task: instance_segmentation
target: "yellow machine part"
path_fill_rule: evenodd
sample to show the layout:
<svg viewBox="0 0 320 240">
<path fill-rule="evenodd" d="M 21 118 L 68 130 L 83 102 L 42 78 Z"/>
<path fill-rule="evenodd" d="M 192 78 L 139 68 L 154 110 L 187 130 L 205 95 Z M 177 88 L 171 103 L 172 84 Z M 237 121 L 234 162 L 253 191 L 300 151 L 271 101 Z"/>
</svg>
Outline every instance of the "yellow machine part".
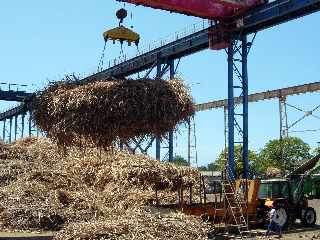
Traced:
<svg viewBox="0 0 320 240">
<path fill-rule="evenodd" d="M 258 204 L 258 196 L 260 184 L 260 181 L 258 180 L 245 180 L 241 179 L 236 181 L 236 191 L 242 189 L 244 185 L 245 187 L 246 181 L 248 185 L 248 190 L 247 208 L 247 212 L 250 216 L 250 214 L 255 214 Z"/>
<path fill-rule="evenodd" d="M 105 40 L 106 41 L 110 40 L 123 42 L 124 41 L 128 42 L 130 44 L 133 42 L 137 44 L 139 44 L 138 43 L 140 39 L 140 35 L 129 29 L 123 26 L 119 26 L 119 27 L 112 29 L 103 33 L 103 36 Z"/>
<path fill-rule="evenodd" d="M 268 198 L 265 202 L 265 206 L 270 207 L 272 207 L 274 202 L 275 201 L 273 201 L 269 199 Z"/>
<path fill-rule="evenodd" d="M 223 200 L 222 202 L 220 194 L 220 200 L 216 198 L 215 201 L 213 200 L 210 202 L 202 203 L 184 204 L 181 210 L 185 213 L 192 215 L 201 216 L 206 215 L 210 217 L 217 217 L 223 219 L 226 215 L 226 211 Z M 244 214 L 255 217 L 257 212 L 257 208 L 259 203 L 258 198 L 259 189 L 260 185 L 260 180 L 246 180 L 240 179 L 242 180 L 236 180 L 235 185 L 235 193 L 241 194 L 247 185 L 247 191 L 248 195 L 246 207 L 241 204 L 243 208 L 242 210 Z M 217 194 L 215 194 L 217 198 Z"/>
</svg>

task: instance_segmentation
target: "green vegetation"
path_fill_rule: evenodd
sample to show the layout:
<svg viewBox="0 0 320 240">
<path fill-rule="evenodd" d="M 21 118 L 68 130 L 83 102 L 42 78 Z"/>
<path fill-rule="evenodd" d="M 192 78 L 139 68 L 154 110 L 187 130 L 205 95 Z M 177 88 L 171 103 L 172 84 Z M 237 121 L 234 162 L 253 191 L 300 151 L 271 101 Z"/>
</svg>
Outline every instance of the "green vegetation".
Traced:
<svg viewBox="0 0 320 240">
<path fill-rule="evenodd" d="M 179 155 L 176 155 L 173 159 L 173 160 L 172 162 L 177 165 L 182 166 L 189 166 L 188 161 L 184 159 L 185 158 Z"/>
<path fill-rule="evenodd" d="M 313 155 L 319 155 L 320 153 L 320 147 L 318 147 L 313 150 Z"/>
<path fill-rule="evenodd" d="M 236 172 L 238 176 L 242 175 L 243 171 L 242 148 L 240 145 L 236 145 L 234 151 L 235 160 L 236 166 Z M 224 167 L 226 162 L 226 158 L 228 155 L 228 149 L 224 149 L 219 155 L 215 162 L 219 168 L 220 172 Z M 257 160 L 257 155 L 254 151 L 250 150 L 249 151 L 249 157 L 248 155 L 249 163 L 249 172 L 253 171 L 250 169 L 254 164 Z"/>
<path fill-rule="evenodd" d="M 221 168 L 216 164 L 216 162 L 212 163 L 211 163 L 206 166 L 201 166 L 197 168 L 201 171 L 220 171 Z"/>
<path fill-rule="evenodd" d="M 269 141 L 261 151 L 259 155 L 257 167 L 264 173 L 266 169 L 271 166 L 279 169 L 283 172 L 289 172 L 293 170 L 296 166 L 301 165 L 301 161 L 309 159 L 313 156 L 310 152 L 311 149 L 309 145 L 299 138 L 295 137 L 288 137 L 281 140 L 277 139 Z"/>
<path fill-rule="evenodd" d="M 257 176 L 261 175 L 265 173 L 268 167 L 274 167 L 280 169 L 283 173 L 292 171 L 295 167 L 301 165 L 303 160 L 307 160 L 320 153 L 320 147 L 312 150 L 309 145 L 299 138 L 295 137 L 288 137 L 281 140 L 278 139 L 270 140 L 258 153 L 252 150 L 249 150 L 249 174 L 252 176 Z M 206 170 L 219 171 L 223 170 L 226 162 L 226 158 L 228 154 L 228 149 L 224 149 L 219 155 L 215 161 L 207 166 L 202 166 L 198 168 L 203 171 Z M 238 175 L 241 175 L 243 171 L 242 158 L 241 154 L 242 150 L 240 145 L 236 145 L 234 150 L 236 166 L 236 171 Z"/>
</svg>

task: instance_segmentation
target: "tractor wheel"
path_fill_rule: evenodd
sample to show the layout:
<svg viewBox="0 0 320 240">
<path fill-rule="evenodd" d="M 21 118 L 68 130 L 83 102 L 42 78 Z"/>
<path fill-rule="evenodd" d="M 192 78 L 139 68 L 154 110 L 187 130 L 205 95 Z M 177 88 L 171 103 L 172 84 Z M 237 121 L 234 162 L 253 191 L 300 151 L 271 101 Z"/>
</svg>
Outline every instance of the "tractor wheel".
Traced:
<svg viewBox="0 0 320 240">
<path fill-rule="evenodd" d="M 275 222 L 282 228 L 286 228 L 288 224 L 289 220 L 289 217 L 286 209 L 282 207 L 281 207 L 276 210 L 276 218 Z"/>
<path fill-rule="evenodd" d="M 316 213 L 314 209 L 310 207 L 309 207 L 304 210 L 303 211 L 301 221 L 304 226 L 309 227 L 314 226 L 316 222 L 317 218 Z"/>
</svg>

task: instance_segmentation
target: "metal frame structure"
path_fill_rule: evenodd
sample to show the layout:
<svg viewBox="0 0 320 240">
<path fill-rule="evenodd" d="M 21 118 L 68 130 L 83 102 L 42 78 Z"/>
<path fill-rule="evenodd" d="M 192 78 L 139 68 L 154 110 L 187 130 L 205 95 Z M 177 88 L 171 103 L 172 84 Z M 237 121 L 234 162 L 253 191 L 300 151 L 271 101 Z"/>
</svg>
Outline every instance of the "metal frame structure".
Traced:
<svg viewBox="0 0 320 240">
<path fill-rule="evenodd" d="M 228 22 L 224 22 L 222 27 L 220 23 L 211 26 L 211 27 L 169 43 L 163 46 L 123 62 L 98 73 L 83 79 L 82 82 L 85 83 L 92 81 L 107 79 L 111 77 L 125 77 L 152 68 L 157 64 L 157 77 L 161 68 L 161 64 L 167 64 L 171 61 L 209 48 L 209 33 L 215 32 L 218 36 L 213 39 L 213 44 L 220 45 L 225 41 L 224 32 L 218 29 L 225 29 L 231 37 L 231 42 L 228 49 L 228 132 L 229 163 L 230 172 L 234 174 L 234 161 L 233 150 L 235 142 L 234 137 L 235 120 L 238 116 L 242 117 L 242 122 L 241 126 L 243 150 L 243 159 L 247 160 L 248 138 L 248 108 L 247 104 L 248 98 L 247 65 L 247 48 L 246 37 L 248 35 L 312 13 L 316 12 L 320 10 L 320 0 L 278 0 L 264 4 L 241 15 L 231 18 Z M 241 85 L 239 85 L 242 92 L 242 97 L 244 105 L 241 113 L 235 113 L 234 108 L 234 91 L 237 86 L 234 81 L 237 76 L 237 70 L 235 75 L 235 53 L 241 51 L 241 60 L 242 70 L 239 72 L 241 76 Z M 21 107 L 8 112 L 1 114 L 0 119 L 9 119 L 13 116 L 21 114 L 28 110 Z M 158 159 L 160 159 L 160 152 L 159 141 L 157 141 L 156 154 Z M 245 160 L 243 165 L 247 170 L 247 161 Z M 237 43 L 239 40 L 241 43 L 241 48 Z M 237 120 L 236 129 L 240 125 Z M 173 146 L 172 141 L 168 146 Z M 168 139 L 172 139 L 171 135 Z M 246 177 L 246 170 L 244 176 Z"/>
<path fill-rule="evenodd" d="M 286 96 L 280 96 L 279 99 L 279 107 L 280 125 L 280 139 L 282 139 L 286 137 L 288 137 L 288 120 L 287 109 L 286 100 Z"/>
<path fill-rule="evenodd" d="M 257 102 L 267 100 L 278 99 L 282 97 L 284 97 L 303 94 L 310 93 L 319 92 L 320 90 L 320 82 L 314 82 L 312 83 L 311 83 L 284 88 L 273 90 L 256 93 L 248 95 L 248 102 Z M 223 99 L 195 105 L 195 109 L 197 112 L 202 111 L 221 108 L 226 108 L 227 106 L 227 99 Z M 234 99 L 234 103 L 238 105 L 238 104 L 242 104 L 242 97 L 235 97 Z M 1 122 L 1 118 L 0 116 L 0 120 Z"/>
<path fill-rule="evenodd" d="M 133 153 L 137 153 L 135 152 L 139 149 L 141 153 L 146 154 L 151 147 L 154 141 L 156 142 L 156 159 L 161 160 L 172 162 L 173 160 L 173 131 L 170 131 L 167 136 L 166 136 L 161 139 L 158 137 L 146 137 L 134 138 L 127 142 L 121 144 L 121 148 L 125 147 L 127 149 Z M 156 74 L 155 81 L 163 78 L 165 74 L 169 71 L 169 75 L 170 79 L 174 78 L 176 70 L 173 59 L 166 62 L 169 62 L 165 64 L 162 63 L 162 59 L 159 57 L 152 67 L 146 74 L 143 78 L 148 78 L 152 71 L 156 65 Z M 161 158 L 161 149 L 165 148 L 169 151 Z M 168 146 L 161 146 L 165 144 Z"/>
<path fill-rule="evenodd" d="M 156 138 L 156 159 L 166 161 L 172 162 L 174 157 L 173 155 L 174 149 L 173 150 L 174 143 L 173 134 L 173 130 L 169 132 L 167 136 L 166 136 L 162 139 L 162 143 L 160 138 Z M 164 69 L 161 69 L 161 60 L 160 55 L 157 61 L 157 78 L 162 78 L 165 73 L 166 75 L 166 71 L 169 70 L 169 78 L 172 79 L 175 77 L 176 70 L 175 66 L 175 62 L 174 59 L 170 59 L 166 61 L 167 65 L 162 68 Z M 161 149 L 167 149 L 167 153 L 162 157 L 161 156 Z M 163 145 L 165 146 L 160 146 Z"/>
<path fill-rule="evenodd" d="M 312 83 L 294 86 L 286 88 L 279 89 L 257 93 L 252 94 L 248 96 L 248 102 L 256 102 L 275 99 L 278 99 L 279 103 L 280 128 L 280 138 L 287 137 L 289 132 L 289 129 L 307 117 L 312 116 L 318 119 L 320 119 L 314 112 L 320 108 L 320 106 L 318 105 L 310 111 L 305 111 L 302 109 L 287 103 L 287 97 L 291 96 L 304 94 L 318 92 L 320 91 L 320 81 Z M 228 103 L 228 99 L 224 99 L 195 105 L 195 108 L 197 112 L 215 109 L 224 108 L 225 124 L 225 134 L 226 136 L 228 131 L 227 124 L 227 118 L 228 114 L 227 109 Z M 303 113 L 304 115 L 293 123 L 289 125 L 288 120 L 287 107 L 293 108 Z M 235 105 L 242 104 L 243 100 L 242 97 L 235 97 L 234 100 Z M 304 130 L 307 131 L 316 131 L 320 129 L 316 129 L 314 130 Z M 225 138 L 225 142 L 227 141 Z M 227 146 L 224 147 L 227 148 Z"/>
<path fill-rule="evenodd" d="M 319 120 L 320 120 L 320 117 L 316 115 L 315 114 L 314 112 L 320 108 L 319 104 L 315 107 L 312 109 L 308 111 L 308 110 L 301 109 L 301 108 L 288 103 L 286 97 L 281 97 L 280 99 L 279 97 L 279 102 L 280 122 L 280 139 L 287 137 L 288 137 L 290 132 L 312 132 L 319 131 L 320 129 L 312 129 L 298 130 L 290 131 L 293 127 L 304 120 L 309 117 L 313 117 Z M 290 124 L 288 122 L 288 107 L 298 111 L 304 114 L 301 117 Z"/>
<path fill-rule="evenodd" d="M 248 44 L 246 35 L 240 35 L 239 39 L 233 40 L 232 39 L 227 51 L 228 57 L 228 105 L 227 103 L 228 114 L 228 172 L 231 177 L 237 178 L 235 168 L 234 152 L 235 144 L 242 144 L 243 176 L 244 180 L 248 178 L 248 108 L 248 74 L 247 63 L 248 53 L 252 44 Z M 237 90 L 240 90 L 240 96 L 242 99 L 242 106 L 241 112 L 236 112 L 235 109 L 234 97 Z M 241 140 L 235 140 L 235 129 L 237 130 Z"/>
<path fill-rule="evenodd" d="M 12 116 L 2 121 L 3 125 L 2 134 L 2 139 L 7 142 L 10 143 L 26 136 L 30 137 L 34 135 L 39 136 L 39 132 L 34 125 L 32 121 L 31 112 L 29 111 L 27 112 L 23 112 L 22 114 L 18 115 Z M 8 119 L 9 125 L 6 124 Z M 28 129 L 25 128 L 28 127 Z M 36 132 L 36 134 L 33 133 Z M 26 132 L 27 129 L 27 134 Z"/>
<path fill-rule="evenodd" d="M 307 117 L 312 116 L 318 119 L 320 119 L 317 115 L 314 114 L 314 111 L 320 109 L 319 105 L 314 108 L 310 111 L 305 111 L 301 109 L 287 103 L 286 100 L 288 96 L 291 96 L 304 94 L 318 92 L 320 91 L 320 82 L 315 82 L 313 83 L 305 84 L 296 86 L 268 91 L 248 95 L 248 102 L 256 102 L 275 99 L 279 100 L 280 131 L 280 139 L 288 136 L 288 130 L 293 126 Z M 222 108 L 224 109 L 224 125 L 225 145 L 225 149 L 228 149 L 228 116 L 228 99 L 219 100 L 200 104 L 195 105 L 196 112 Z M 305 114 L 302 117 L 290 125 L 288 125 L 287 110 L 287 106 L 294 108 L 299 111 L 301 111 Z M 233 102 L 235 106 L 242 104 L 244 101 L 243 96 L 238 97 L 234 97 Z M 235 123 L 234 127 L 240 130 L 240 137 L 243 137 L 242 132 L 239 128 L 240 124 L 239 123 Z M 243 117 L 240 113 L 233 114 L 237 117 Z M 319 131 L 320 129 L 316 129 L 314 130 L 304 130 L 307 131 Z M 191 131 L 188 131 L 188 136 L 190 135 Z M 242 109 L 246 110 L 243 104 Z M 243 142 L 234 142 L 238 144 Z M 226 160 L 229 157 L 225 156 Z M 188 152 L 190 151 L 188 148 Z"/>
<path fill-rule="evenodd" d="M 24 99 L 32 96 L 32 93 L 28 93 L 24 91 L 18 91 L 10 90 L 8 91 L 0 90 L 0 100 L 9 101 L 11 101 L 22 102 Z"/>
<path fill-rule="evenodd" d="M 198 168 L 198 159 L 197 146 L 196 127 L 194 116 L 193 116 L 189 118 L 187 123 L 188 131 L 188 145 L 187 160 L 189 165 L 192 166 L 197 166 Z"/>
</svg>

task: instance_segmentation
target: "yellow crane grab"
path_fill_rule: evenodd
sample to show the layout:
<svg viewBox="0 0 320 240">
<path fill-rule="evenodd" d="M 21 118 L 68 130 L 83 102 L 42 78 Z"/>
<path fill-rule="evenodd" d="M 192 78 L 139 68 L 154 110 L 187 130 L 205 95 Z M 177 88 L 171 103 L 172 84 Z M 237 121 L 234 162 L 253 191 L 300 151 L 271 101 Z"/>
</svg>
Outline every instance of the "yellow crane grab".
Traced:
<svg viewBox="0 0 320 240">
<path fill-rule="evenodd" d="M 108 40 L 112 40 L 114 44 L 117 40 L 118 41 L 122 44 L 125 42 L 128 42 L 129 47 L 133 43 L 138 46 L 140 38 L 140 35 L 133 31 L 132 30 L 120 25 L 120 26 L 113 29 L 107 31 L 103 33 L 104 40 L 107 42 Z"/>
<path fill-rule="evenodd" d="M 137 47 L 140 39 L 140 35 L 137 33 L 128 28 L 127 28 L 122 25 L 123 21 L 127 16 L 127 11 L 123 7 L 116 12 L 116 15 L 119 20 L 119 26 L 103 33 L 103 36 L 106 43 L 108 40 L 112 40 L 114 44 L 118 40 L 121 44 L 121 46 L 124 42 L 128 42 L 129 47 L 133 42 Z"/>
</svg>

